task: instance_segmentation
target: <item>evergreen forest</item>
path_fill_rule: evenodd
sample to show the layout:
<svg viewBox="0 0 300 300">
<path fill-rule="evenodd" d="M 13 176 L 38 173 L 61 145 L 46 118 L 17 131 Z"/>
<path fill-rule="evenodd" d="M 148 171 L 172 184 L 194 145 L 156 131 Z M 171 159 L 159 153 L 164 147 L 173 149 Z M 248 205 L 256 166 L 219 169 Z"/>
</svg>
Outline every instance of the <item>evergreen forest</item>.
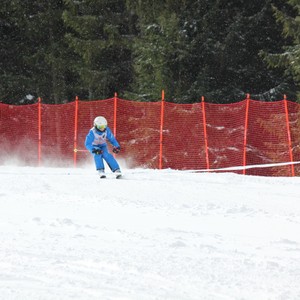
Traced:
<svg viewBox="0 0 300 300">
<path fill-rule="evenodd" d="M 244 100 L 248 92 L 252 99 L 264 101 L 281 100 L 285 93 L 290 101 L 300 101 L 300 0 L 119 0 L 2 0 L 0 8 L 1 59 L 0 64 L 0 102 L 10 104 L 26 104 L 36 102 L 38 97 L 42 97 L 44 103 L 58 104 L 73 101 L 77 95 L 81 100 L 110 99 L 116 92 L 120 98 L 141 101 L 157 101 L 161 99 L 161 91 L 165 90 L 165 99 L 170 102 L 179 103 L 190 103 L 199 102 L 202 95 L 210 103 L 231 103 Z"/>
</svg>

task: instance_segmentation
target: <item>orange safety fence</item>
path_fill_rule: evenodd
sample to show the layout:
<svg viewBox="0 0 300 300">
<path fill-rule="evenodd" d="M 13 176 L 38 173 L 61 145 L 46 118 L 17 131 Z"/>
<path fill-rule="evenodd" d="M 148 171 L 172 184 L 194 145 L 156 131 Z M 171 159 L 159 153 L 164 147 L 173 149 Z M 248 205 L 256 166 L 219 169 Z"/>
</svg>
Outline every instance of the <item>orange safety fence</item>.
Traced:
<svg viewBox="0 0 300 300">
<path fill-rule="evenodd" d="M 0 166 L 16 157 L 25 165 L 43 165 L 55 160 L 55 166 L 73 166 L 81 165 L 92 159 L 90 154 L 85 149 L 84 144 L 85 138 L 96 116 L 101 115 L 106 117 L 110 127 L 121 145 L 122 151 L 118 157 L 124 159 L 129 168 L 141 167 L 146 168 L 214 171 L 234 167 L 239 167 L 232 171 L 241 174 L 272 176 L 300 176 L 300 105 L 285 99 L 274 102 L 264 102 L 250 99 L 249 95 L 241 102 L 230 104 L 214 104 L 205 102 L 204 97 L 199 103 L 189 104 L 176 104 L 164 101 L 164 93 L 160 102 L 139 102 L 121 99 L 116 94 L 112 99 L 89 101 L 76 100 L 66 104 L 43 104 L 40 98 L 37 104 L 16 106 L 0 103 Z M 272 165 L 265 168 L 260 165 Z"/>
</svg>

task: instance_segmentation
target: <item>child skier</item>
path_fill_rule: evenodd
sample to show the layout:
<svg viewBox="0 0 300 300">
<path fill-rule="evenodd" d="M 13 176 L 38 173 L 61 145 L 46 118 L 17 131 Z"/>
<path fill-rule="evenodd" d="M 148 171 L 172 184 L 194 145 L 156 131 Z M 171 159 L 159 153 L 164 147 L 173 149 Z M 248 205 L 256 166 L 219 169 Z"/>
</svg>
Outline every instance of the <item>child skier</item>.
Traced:
<svg viewBox="0 0 300 300">
<path fill-rule="evenodd" d="M 90 129 L 89 133 L 87 134 L 85 142 L 85 146 L 93 156 L 97 171 L 98 171 L 100 178 L 106 178 L 103 159 L 104 159 L 112 171 L 116 174 L 116 178 L 120 178 L 122 176 L 119 165 L 113 155 L 108 151 L 107 144 L 107 140 L 112 144 L 113 148 L 113 152 L 117 154 L 120 152 L 120 146 L 110 129 L 107 125 L 107 120 L 103 116 L 99 116 L 94 119 L 94 127 Z"/>
</svg>

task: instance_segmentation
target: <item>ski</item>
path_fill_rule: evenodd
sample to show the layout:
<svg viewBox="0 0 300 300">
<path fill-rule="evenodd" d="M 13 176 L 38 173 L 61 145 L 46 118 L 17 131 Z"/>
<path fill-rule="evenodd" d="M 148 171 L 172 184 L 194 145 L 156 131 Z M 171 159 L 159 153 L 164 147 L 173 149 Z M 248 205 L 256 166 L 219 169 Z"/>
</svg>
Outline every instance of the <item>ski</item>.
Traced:
<svg viewBox="0 0 300 300">
<path fill-rule="evenodd" d="M 123 178 L 123 175 L 121 174 L 117 174 L 113 177 L 115 177 L 115 179 L 119 179 Z M 100 175 L 99 178 L 102 179 L 107 179 L 107 176 L 105 175 Z M 110 176 L 108 177 L 111 179 L 112 179 Z"/>
</svg>

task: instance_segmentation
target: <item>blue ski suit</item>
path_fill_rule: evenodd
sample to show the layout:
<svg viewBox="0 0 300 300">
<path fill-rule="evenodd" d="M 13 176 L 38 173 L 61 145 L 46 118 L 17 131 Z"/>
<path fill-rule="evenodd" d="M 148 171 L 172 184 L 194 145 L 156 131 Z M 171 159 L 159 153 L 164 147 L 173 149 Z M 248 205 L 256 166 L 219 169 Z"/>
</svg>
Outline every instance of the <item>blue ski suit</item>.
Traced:
<svg viewBox="0 0 300 300">
<path fill-rule="evenodd" d="M 85 144 L 86 149 L 93 155 L 95 164 L 97 170 L 104 170 L 104 165 L 103 158 L 113 172 L 120 168 L 118 163 L 112 154 L 108 152 L 107 144 L 107 140 L 115 147 L 121 147 L 108 126 L 104 131 L 99 131 L 94 127 L 90 129 L 90 130 L 86 137 Z M 92 153 L 92 149 L 98 149 L 103 150 L 101 154 Z"/>
</svg>

